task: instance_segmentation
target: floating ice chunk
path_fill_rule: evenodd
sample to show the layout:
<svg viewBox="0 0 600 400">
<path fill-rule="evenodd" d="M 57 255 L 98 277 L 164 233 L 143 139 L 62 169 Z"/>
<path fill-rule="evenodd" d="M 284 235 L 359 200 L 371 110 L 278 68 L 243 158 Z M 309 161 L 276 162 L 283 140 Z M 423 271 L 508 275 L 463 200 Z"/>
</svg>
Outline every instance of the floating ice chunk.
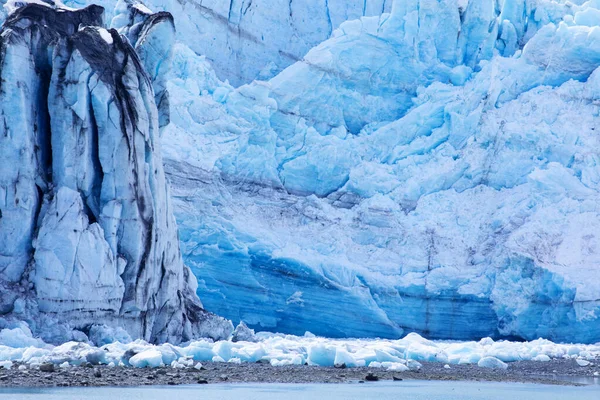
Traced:
<svg viewBox="0 0 600 400">
<path fill-rule="evenodd" d="M 137 354 L 131 358 L 130 358 L 129 362 L 133 367 L 140 368 L 147 368 L 145 367 L 154 368 L 164 366 L 162 359 L 163 359 L 162 353 L 155 349 L 150 349 Z"/>
<path fill-rule="evenodd" d="M 209 361 L 213 359 L 216 355 L 212 348 L 213 344 L 205 341 L 200 341 L 198 342 L 192 342 L 186 347 L 182 349 L 182 354 L 192 357 L 196 361 Z"/>
<path fill-rule="evenodd" d="M 221 356 L 217 355 L 213 357 L 211 361 L 216 363 L 219 362 L 225 362 L 225 361 Z"/>
<path fill-rule="evenodd" d="M 223 341 L 216 343 L 213 348 L 214 353 L 220 357 L 224 360 L 228 360 L 232 358 L 232 352 L 233 344 L 230 342 L 226 341 Z"/>
<path fill-rule="evenodd" d="M 245 362 L 255 362 L 263 358 L 267 354 L 266 351 L 262 345 L 249 345 L 249 344 L 242 347 L 234 348 L 232 351 L 234 358 L 238 358 Z"/>
<path fill-rule="evenodd" d="M 12 368 L 13 364 L 11 361 L 0 361 L 0 368 L 5 368 L 3 369 L 10 370 Z"/>
<path fill-rule="evenodd" d="M 385 351 L 377 349 L 374 349 L 377 359 L 377 361 L 382 362 L 388 361 L 391 362 L 401 362 L 405 360 L 402 360 L 398 357 L 390 354 Z"/>
<path fill-rule="evenodd" d="M 270 364 L 273 366 L 279 366 L 298 365 L 302 365 L 303 361 L 302 357 L 298 356 L 288 359 L 280 359 L 282 360 L 276 359 L 271 359 Z"/>
<path fill-rule="evenodd" d="M 547 362 L 551 360 L 550 357 L 544 354 L 540 354 L 532 359 L 532 361 Z"/>
<path fill-rule="evenodd" d="M 483 357 L 477 364 L 478 366 L 483 368 L 500 369 L 507 369 L 508 365 L 497 358 L 493 357 Z"/>
<path fill-rule="evenodd" d="M 196 363 L 198 364 L 194 365 L 194 369 L 199 370 L 201 370 L 203 367 L 204 366 L 200 363 Z"/>
<path fill-rule="evenodd" d="M 311 346 L 308 351 L 308 361 L 310 365 L 326 366 L 330 366 L 334 365 L 336 356 L 336 349 L 334 346 L 330 346 L 322 344 L 317 344 Z"/>
<path fill-rule="evenodd" d="M 433 346 L 425 344 L 419 343 L 411 343 L 407 350 L 406 354 L 407 358 L 411 358 L 417 360 L 435 362 L 448 362 L 448 355 L 441 349 L 434 345 Z"/>
<path fill-rule="evenodd" d="M 185 367 L 190 367 L 194 366 L 194 360 L 190 358 L 182 357 L 179 360 L 179 362 L 185 365 L 187 366 Z"/>
<path fill-rule="evenodd" d="M 161 353 L 162 357 L 162 363 L 165 365 L 170 365 L 174 361 L 179 360 L 182 355 L 178 348 L 172 345 L 167 343 L 168 344 L 163 344 L 155 348 Z"/>
<path fill-rule="evenodd" d="M 572 356 L 575 355 L 577 356 L 578 355 L 582 352 L 582 348 L 578 346 L 569 346 L 567 352 L 567 354 Z"/>
<path fill-rule="evenodd" d="M 576 361 L 578 365 L 582 367 L 586 367 L 591 365 L 593 364 L 589 361 L 581 359 L 577 359 Z"/>
<path fill-rule="evenodd" d="M 417 371 L 421 369 L 422 368 L 422 364 L 415 360 L 408 360 L 407 363 L 407 367 L 412 371 Z"/>
<path fill-rule="evenodd" d="M 444 364 L 444 369 L 451 369 L 450 365 L 446 364 L 445 366 Z"/>
<path fill-rule="evenodd" d="M 416 364 L 412 364 L 412 369 L 408 366 L 402 363 L 398 363 L 394 362 L 394 363 L 382 363 L 382 367 L 386 368 L 388 371 L 401 372 L 405 372 L 410 370 L 415 371 L 417 371 L 421 368 L 421 364 L 417 362 L 418 366 Z"/>
<path fill-rule="evenodd" d="M 475 364 L 479 362 L 482 358 L 482 354 L 476 352 L 474 353 L 468 354 L 459 360 L 459 364 Z"/>
<path fill-rule="evenodd" d="M 345 350 L 339 347 L 336 351 L 334 362 L 334 366 L 338 367 L 342 366 L 351 367 L 355 367 L 357 366 L 357 362 L 352 355 Z"/>
</svg>

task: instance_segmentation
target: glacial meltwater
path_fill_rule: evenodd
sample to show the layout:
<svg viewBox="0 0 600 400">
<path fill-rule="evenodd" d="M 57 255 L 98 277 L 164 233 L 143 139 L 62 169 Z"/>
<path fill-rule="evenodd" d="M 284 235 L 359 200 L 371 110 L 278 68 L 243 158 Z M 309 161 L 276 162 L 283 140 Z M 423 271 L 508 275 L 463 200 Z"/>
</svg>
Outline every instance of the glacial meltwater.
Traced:
<svg viewBox="0 0 600 400">
<path fill-rule="evenodd" d="M 54 400 L 76 400 L 84 398 L 88 400 L 120 399 L 137 400 L 161 400 L 169 398 L 180 400 L 204 399 L 233 400 L 278 400 L 284 398 L 288 400 L 313 399 L 376 399 L 380 400 L 404 398 L 414 400 L 469 400 L 473 399 L 502 400 L 508 399 L 515 400 L 598 400 L 600 396 L 600 386 L 592 385 L 583 387 L 509 383 L 407 381 L 400 382 L 341 384 L 229 384 L 171 387 L 89 388 L 34 388 L 0 389 L 0 397 L 4 400 L 31 400 L 35 399 Z"/>
</svg>

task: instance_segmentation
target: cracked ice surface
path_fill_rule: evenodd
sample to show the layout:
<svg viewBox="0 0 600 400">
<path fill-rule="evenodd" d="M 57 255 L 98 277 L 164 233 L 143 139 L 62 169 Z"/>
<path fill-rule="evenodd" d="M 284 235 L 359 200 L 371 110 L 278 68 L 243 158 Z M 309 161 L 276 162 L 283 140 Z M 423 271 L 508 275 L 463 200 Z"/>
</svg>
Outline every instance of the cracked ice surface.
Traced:
<svg viewBox="0 0 600 400">
<path fill-rule="evenodd" d="M 346 22 L 325 42 L 268 82 L 256 82 L 236 89 L 219 81 L 206 60 L 178 44 L 167 89 L 173 94 L 172 122 L 163 135 L 167 173 L 172 182 L 185 259 L 200 281 L 198 292 L 209 309 L 253 327 L 299 334 L 308 329 L 320 335 L 338 337 L 375 336 L 395 338 L 413 330 L 431 338 L 475 339 L 488 336 L 587 342 L 600 341 L 600 282 L 596 278 L 600 267 L 599 212 L 600 166 L 598 135 L 600 124 L 600 28 L 592 17 L 600 7 L 596 0 L 579 5 L 560 1 L 504 1 L 498 10 L 492 1 L 413 1 L 395 1 L 391 14 Z"/>
</svg>

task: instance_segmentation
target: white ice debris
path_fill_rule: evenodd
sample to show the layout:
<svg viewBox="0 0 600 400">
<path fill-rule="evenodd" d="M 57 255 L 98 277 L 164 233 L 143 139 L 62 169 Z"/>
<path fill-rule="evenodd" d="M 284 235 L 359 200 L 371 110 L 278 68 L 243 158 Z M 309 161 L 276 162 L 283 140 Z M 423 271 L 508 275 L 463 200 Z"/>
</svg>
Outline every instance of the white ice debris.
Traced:
<svg viewBox="0 0 600 400">
<path fill-rule="evenodd" d="M 32 340 L 30 334 L 15 335 L 15 328 L 8 336 L 5 329 L 0 332 L 0 338 L 11 338 L 7 341 L 0 340 L 0 367 L 9 368 L 16 362 L 29 368 L 46 363 L 52 363 L 63 368 L 69 365 L 80 365 L 87 362 L 111 366 L 130 366 L 138 368 L 172 367 L 202 369 L 202 362 L 253 363 L 259 361 L 269 362 L 272 366 L 299 365 L 361 367 L 380 368 L 393 371 L 420 370 L 422 362 L 440 362 L 447 369 L 456 364 L 476 364 L 481 367 L 506 369 L 509 362 L 527 360 L 543 362 L 552 359 L 574 359 L 580 366 L 591 366 L 593 361 L 600 357 L 600 344 L 590 345 L 558 344 L 542 339 L 526 342 L 495 341 L 488 338 L 478 342 L 430 341 L 416 334 L 411 334 L 399 340 L 367 339 L 330 339 L 319 337 L 261 333 L 255 335 L 256 342 L 199 340 L 187 343 L 184 347 L 167 344 L 153 345 L 141 340 L 125 343 L 116 342 L 97 347 L 87 343 L 69 342 L 59 346 L 55 346 Z M 22 343 L 16 343 L 14 337 L 21 337 Z"/>
<path fill-rule="evenodd" d="M 0 368 L 7 369 L 5 370 L 10 370 L 12 368 L 12 364 L 14 364 L 10 361 L 0 361 Z"/>
<path fill-rule="evenodd" d="M 532 359 L 533 361 L 546 362 L 550 361 L 550 357 L 544 354 L 540 354 Z"/>
<path fill-rule="evenodd" d="M 497 358 L 495 357 L 484 357 L 478 362 L 478 366 L 483 368 L 500 369 L 507 369 L 508 365 Z"/>
<path fill-rule="evenodd" d="M 163 356 L 160 351 L 155 348 L 151 348 L 135 355 L 129 359 L 129 363 L 134 367 L 138 368 L 153 367 L 159 367 L 164 365 L 162 360 Z"/>
<path fill-rule="evenodd" d="M 579 366 L 584 367 L 590 366 L 592 363 L 589 361 L 581 359 L 577 359 L 576 361 Z"/>
<path fill-rule="evenodd" d="M 409 370 L 413 371 L 417 371 L 421 369 L 422 368 L 422 364 L 417 361 L 413 360 L 408 360 L 407 362 L 407 366 Z"/>
</svg>

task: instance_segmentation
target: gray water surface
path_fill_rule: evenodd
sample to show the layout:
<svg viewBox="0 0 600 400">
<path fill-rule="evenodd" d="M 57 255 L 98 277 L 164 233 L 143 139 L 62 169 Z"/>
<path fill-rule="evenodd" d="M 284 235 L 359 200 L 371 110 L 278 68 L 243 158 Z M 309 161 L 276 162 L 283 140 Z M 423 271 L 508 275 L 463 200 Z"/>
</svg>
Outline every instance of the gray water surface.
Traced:
<svg viewBox="0 0 600 400">
<path fill-rule="evenodd" d="M 329 399 L 333 400 L 370 399 L 382 400 L 393 399 L 428 400 L 469 400 L 474 399 L 497 400 L 600 400 L 600 387 L 596 386 L 580 387 L 552 386 L 529 384 L 506 383 L 452 382 L 435 382 L 405 381 L 403 382 L 392 382 L 352 384 L 231 384 L 166 387 L 106 388 L 62 388 L 40 389 L 0 389 L 0 399 L 5 400 L 102 400 L 106 399 L 115 400 L 121 399 L 134 400 L 198 400 L 272 400 Z"/>
</svg>

